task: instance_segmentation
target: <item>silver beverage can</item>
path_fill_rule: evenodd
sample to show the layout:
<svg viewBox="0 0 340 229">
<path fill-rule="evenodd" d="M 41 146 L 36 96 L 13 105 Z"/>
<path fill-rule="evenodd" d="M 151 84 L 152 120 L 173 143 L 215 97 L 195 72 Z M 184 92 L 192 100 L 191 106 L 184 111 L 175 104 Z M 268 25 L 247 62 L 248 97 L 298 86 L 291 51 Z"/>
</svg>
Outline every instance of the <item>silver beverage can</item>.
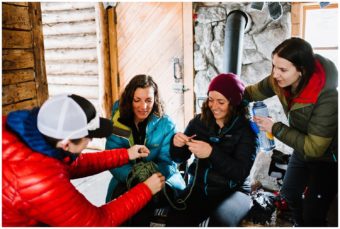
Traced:
<svg viewBox="0 0 340 229">
<path fill-rule="evenodd" d="M 263 131 L 259 131 L 258 135 L 260 143 L 260 148 L 264 151 L 270 151 L 275 148 L 275 144 L 273 135 L 270 133 Z M 269 117 L 269 112 L 267 107 L 266 104 L 261 101 L 258 101 L 254 103 L 253 107 L 252 112 L 254 116 Z"/>
</svg>

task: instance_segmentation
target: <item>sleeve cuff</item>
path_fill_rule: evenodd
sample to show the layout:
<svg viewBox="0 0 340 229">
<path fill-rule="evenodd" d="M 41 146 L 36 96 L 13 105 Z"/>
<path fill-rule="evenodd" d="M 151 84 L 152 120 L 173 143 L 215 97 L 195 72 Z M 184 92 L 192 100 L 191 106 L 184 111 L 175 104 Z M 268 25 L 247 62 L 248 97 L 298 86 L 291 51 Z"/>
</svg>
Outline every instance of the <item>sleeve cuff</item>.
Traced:
<svg viewBox="0 0 340 229">
<path fill-rule="evenodd" d="M 282 126 L 283 128 L 283 123 L 279 122 L 278 122 L 274 123 L 274 124 L 272 128 L 272 134 L 277 138 L 281 138 L 282 136 L 283 130 Z"/>
</svg>

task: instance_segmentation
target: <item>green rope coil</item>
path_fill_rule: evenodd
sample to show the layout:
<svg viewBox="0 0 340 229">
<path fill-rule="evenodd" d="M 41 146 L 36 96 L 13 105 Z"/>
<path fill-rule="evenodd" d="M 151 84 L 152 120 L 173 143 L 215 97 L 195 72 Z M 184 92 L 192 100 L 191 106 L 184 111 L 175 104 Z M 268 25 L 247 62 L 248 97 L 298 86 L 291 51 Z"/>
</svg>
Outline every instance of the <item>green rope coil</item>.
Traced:
<svg viewBox="0 0 340 229">
<path fill-rule="evenodd" d="M 143 161 L 134 164 L 129 174 L 126 181 L 127 187 L 129 189 L 141 182 L 143 182 L 153 174 L 160 171 L 159 170 L 157 164 L 156 164 L 152 161 L 147 162 Z M 164 194 L 166 198 L 171 206 L 172 207 L 177 210 L 184 210 L 187 208 L 186 201 L 192 193 L 196 180 L 198 168 L 198 158 L 196 166 L 193 183 L 191 187 L 189 192 L 185 198 L 172 201 L 168 195 L 166 191 L 166 186 L 164 186 L 163 191 Z"/>
<path fill-rule="evenodd" d="M 134 164 L 129 174 L 128 175 L 126 183 L 127 184 L 127 188 L 130 189 L 137 184 L 141 182 L 143 182 L 153 174 L 157 172 L 159 172 L 157 164 L 156 164 L 152 161 L 147 162 L 141 161 L 135 164 Z"/>
</svg>

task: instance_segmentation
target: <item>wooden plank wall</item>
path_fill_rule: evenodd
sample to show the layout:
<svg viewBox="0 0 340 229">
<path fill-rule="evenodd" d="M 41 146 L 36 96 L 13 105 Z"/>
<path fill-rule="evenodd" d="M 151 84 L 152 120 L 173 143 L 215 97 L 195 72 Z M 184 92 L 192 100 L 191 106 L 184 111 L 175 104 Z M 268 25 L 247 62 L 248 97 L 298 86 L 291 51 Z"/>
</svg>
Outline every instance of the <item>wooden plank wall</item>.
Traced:
<svg viewBox="0 0 340 229">
<path fill-rule="evenodd" d="M 43 41 L 41 19 L 40 3 L 29 3 L 25 2 L 11 3 L 7 2 L 2 4 L 2 112 L 4 116 L 11 111 L 21 109 L 29 109 L 35 106 L 41 105 L 47 98 L 48 94 L 47 89 L 44 57 L 43 52 Z"/>
<path fill-rule="evenodd" d="M 47 77 L 50 97 L 62 93 L 73 93 L 78 94 L 88 99 L 99 109 L 98 67 L 97 48 L 95 2 L 90 2 L 80 3 L 78 2 L 72 3 L 42 2 L 42 19 L 44 36 Z"/>
</svg>

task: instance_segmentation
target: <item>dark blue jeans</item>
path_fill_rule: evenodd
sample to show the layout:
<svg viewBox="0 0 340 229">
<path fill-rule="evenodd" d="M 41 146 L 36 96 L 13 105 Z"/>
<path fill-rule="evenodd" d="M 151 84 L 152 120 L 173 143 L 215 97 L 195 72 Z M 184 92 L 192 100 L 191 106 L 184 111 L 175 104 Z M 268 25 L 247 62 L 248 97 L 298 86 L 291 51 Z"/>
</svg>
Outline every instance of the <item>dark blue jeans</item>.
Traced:
<svg viewBox="0 0 340 229">
<path fill-rule="evenodd" d="M 328 211 L 331 203 L 336 195 L 338 187 L 338 175 L 337 162 L 323 162 L 319 161 L 307 162 L 300 159 L 295 152 L 294 152 L 290 159 L 284 179 L 283 186 L 281 190 L 282 195 L 286 200 L 292 212 L 295 223 L 299 226 L 327 226 L 327 222 L 326 220 Z"/>
</svg>

